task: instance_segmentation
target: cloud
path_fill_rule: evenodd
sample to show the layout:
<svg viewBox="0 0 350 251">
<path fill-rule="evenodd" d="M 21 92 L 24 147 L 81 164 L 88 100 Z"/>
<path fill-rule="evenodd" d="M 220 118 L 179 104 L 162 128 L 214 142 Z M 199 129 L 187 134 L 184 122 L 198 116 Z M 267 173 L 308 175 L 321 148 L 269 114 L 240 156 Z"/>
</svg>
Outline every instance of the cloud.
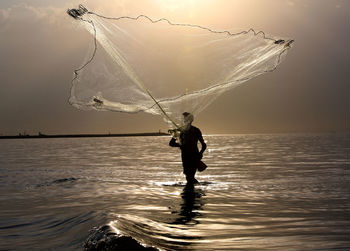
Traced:
<svg viewBox="0 0 350 251">
<path fill-rule="evenodd" d="M 28 121 L 32 118 L 40 119 L 51 118 L 52 111 L 56 111 L 56 113 L 68 106 L 67 99 L 69 95 L 70 81 L 73 76 L 73 70 L 78 67 L 86 54 L 88 45 L 93 40 L 85 30 L 76 28 L 75 20 L 66 15 L 66 7 L 36 7 L 25 4 L 18 4 L 6 9 L 0 9 L 0 53 L 1 57 L 0 64 L 0 117 L 2 117 L 2 125 L 12 128 L 22 126 L 23 122 L 19 123 L 17 119 L 26 117 Z"/>
<path fill-rule="evenodd" d="M 50 6 L 46 7 L 37 7 L 31 6 L 25 3 L 19 3 L 21 4 L 11 6 L 10 8 L 4 9 L 0 9 L 0 32 L 4 32 L 10 29 L 19 24 L 26 26 L 33 23 L 44 22 L 51 25 L 59 25 L 65 17 L 65 13 L 64 9 Z"/>
<path fill-rule="evenodd" d="M 295 2 L 291 0 L 288 0 L 286 1 L 287 5 L 292 6 L 296 5 L 295 4 Z"/>
<path fill-rule="evenodd" d="M 349 100 L 346 95 L 350 91 L 347 82 L 348 48 L 345 43 L 349 40 L 348 26 L 349 20 L 348 11 L 349 5 L 348 1 L 304 1 L 300 0 L 268 1 L 209 1 L 207 6 L 202 1 L 196 10 L 199 16 L 194 20 L 187 18 L 191 8 L 176 8 L 177 2 L 170 0 L 161 5 L 155 0 L 133 1 L 128 0 L 112 1 L 96 1 L 89 0 L 81 2 L 90 10 L 109 16 L 146 14 L 155 17 L 165 17 L 179 22 L 183 20 L 203 24 L 213 27 L 252 27 L 262 29 L 275 35 L 289 36 L 296 39 L 296 46 L 281 67 L 272 74 L 267 74 L 252 81 L 240 90 L 247 91 L 241 100 L 233 93 L 227 94 L 227 99 L 220 99 L 222 106 L 216 106 L 207 113 L 208 124 L 212 123 L 214 115 L 242 120 L 249 115 L 256 119 L 249 122 L 242 122 L 242 127 L 265 122 L 255 117 L 261 107 L 275 116 L 271 121 L 284 120 L 286 112 L 275 111 L 275 107 L 284 107 L 289 110 L 290 124 L 307 125 L 307 128 L 318 127 L 320 123 L 298 120 L 298 116 L 306 109 L 309 114 L 318 114 L 325 121 L 334 121 L 334 128 L 349 128 Z M 66 9 L 75 7 L 82 1 L 70 0 L 36 0 L 32 2 L 43 4 L 34 6 L 25 3 L 13 5 L 0 3 L 0 6 L 9 6 L 0 10 L 0 133 L 15 133 L 23 129 L 58 132 L 97 132 L 105 129 L 111 130 L 111 124 L 119 132 L 145 130 L 139 126 L 139 116 L 114 113 L 86 113 L 76 110 L 68 104 L 70 82 L 73 76 L 73 70 L 79 67 L 89 52 L 88 47 L 93 41 L 91 35 L 74 20 L 66 14 Z M 161 126 L 163 122 L 154 122 L 155 117 L 144 117 L 150 128 Z M 231 120 L 221 126 L 228 132 L 234 132 L 234 124 Z M 250 112 L 240 107 L 245 107 L 244 100 L 249 100 L 249 104 L 252 108 Z M 91 122 L 103 120 L 105 124 L 93 127 Z M 262 101 L 245 98 L 255 93 Z M 266 15 L 271 8 L 280 9 L 273 15 Z M 264 100 L 275 100 L 267 107 L 262 105 Z M 227 111 L 227 107 L 238 107 L 236 112 Z M 170 9 L 175 8 L 174 12 L 168 11 L 165 3 L 169 3 Z M 269 128 L 279 128 L 271 122 Z M 309 8 L 304 7 L 305 3 L 309 4 Z M 8 3 L 16 0 L 4 1 Z M 219 111 L 226 111 L 224 115 Z M 189 1 L 186 6 L 191 6 Z"/>
</svg>

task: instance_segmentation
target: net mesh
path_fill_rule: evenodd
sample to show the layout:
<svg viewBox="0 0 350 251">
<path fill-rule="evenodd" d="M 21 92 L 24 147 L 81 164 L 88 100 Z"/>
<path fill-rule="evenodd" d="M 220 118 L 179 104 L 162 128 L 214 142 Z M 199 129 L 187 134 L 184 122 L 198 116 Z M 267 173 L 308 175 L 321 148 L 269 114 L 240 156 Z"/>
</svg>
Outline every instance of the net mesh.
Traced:
<svg viewBox="0 0 350 251">
<path fill-rule="evenodd" d="M 182 126 L 183 112 L 188 112 L 196 115 L 202 111 L 223 93 L 236 87 L 250 79 L 264 73 L 273 71 L 282 60 L 294 40 L 284 40 L 267 37 L 264 32 L 256 32 L 252 29 L 236 33 L 214 30 L 209 28 L 191 24 L 177 24 L 165 19 L 154 20 L 146 16 L 130 17 L 126 16 L 113 18 L 101 16 L 80 6 L 79 9 L 68 10 L 68 14 L 84 24 L 84 27 L 94 36 L 94 45 L 88 53 L 88 58 L 80 68 L 75 71 L 75 76 L 72 83 L 70 103 L 79 109 L 92 109 L 133 113 L 139 111 L 162 115 L 171 128 L 178 128 Z"/>
</svg>

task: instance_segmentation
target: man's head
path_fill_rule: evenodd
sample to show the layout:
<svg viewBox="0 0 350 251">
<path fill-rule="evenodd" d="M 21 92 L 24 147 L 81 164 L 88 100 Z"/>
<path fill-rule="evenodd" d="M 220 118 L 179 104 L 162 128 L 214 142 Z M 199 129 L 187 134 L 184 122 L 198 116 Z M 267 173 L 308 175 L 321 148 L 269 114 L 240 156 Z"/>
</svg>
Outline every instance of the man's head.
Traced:
<svg viewBox="0 0 350 251">
<path fill-rule="evenodd" d="M 185 112 L 183 113 L 184 119 L 184 124 L 187 125 L 191 125 L 192 121 L 193 123 L 194 117 L 191 113 Z"/>
</svg>

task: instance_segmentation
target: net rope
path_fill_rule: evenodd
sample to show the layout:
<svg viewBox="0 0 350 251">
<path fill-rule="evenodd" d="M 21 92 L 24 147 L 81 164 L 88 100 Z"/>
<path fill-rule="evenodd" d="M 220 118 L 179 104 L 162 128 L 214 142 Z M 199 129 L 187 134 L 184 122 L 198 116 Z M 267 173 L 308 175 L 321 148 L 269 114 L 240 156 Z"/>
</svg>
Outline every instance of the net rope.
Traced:
<svg viewBox="0 0 350 251">
<path fill-rule="evenodd" d="M 72 17 L 87 24 L 86 28 L 93 34 L 93 46 L 92 53 L 80 67 L 74 70 L 74 77 L 71 82 L 71 96 L 68 103 L 81 109 L 88 109 L 107 110 L 125 112 L 137 112 L 142 111 L 157 114 L 161 114 L 168 123 L 170 128 L 181 129 L 181 123 L 180 115 L 184 112 L 198 113 L 224 92 L 260 74 L 274 71 L 281 62 L 283 57 L 290 48 L 294 40 L 277 39 L 266 35 L 263 31 L 256 32 L 253 28 L 235 33 L 225 30 L 216 30 L 199 25 L 186 23 L 175 23 L 165 18 L 153 19 L 145 15 L 141 15 L 134 17 L 129 16 L 111 17 L 104 16 L 88 10 L 82 4 L 76 9 L 68 9 L 67 13 Z M 229 38 L 239 38 L 236 44 L 241 44 L 247 40 L 248 49 L 239 48 L 234 56 L 239 59 L 241 57 L 245 60 L 234 65 L 222 66 L 231 70 L 224 73 L 222 79 L 215 78 L 214 82 L 196 89 L 189 92 L 154 96 L 152 93 L 157 87 L 150 89 L 144 84 L 147 75 L 143 73 L 143 69 L 149 66 L 145 63 L 141 64 L 140 70 L 128 61 L 139 63 L 141 56 L 129 56 L 134 52 L 120 42 L 125 40 L 133 46 L 141 53 L 140 47 L 144 50 L 142 42 L 137 41 L 126 31 L 129 26 L 131 31 L 135 30 L 135 38 L 147 28 L 149 32 L 158 31 L 157 35 L 167 29 L 172 29 L 168 33 L 178 32 L 180 36 L 179 43 L 183 37 L 209 38 L 197 46 L 205 46 L 210 48 L 211 44 L 223 42 L 228 48 L 222 47 L 230 52 L 230 46 L 235 49 L 231 44 L 225 44 Z M 107 52 L 111 57 L 111 63 L 104 63 L 104 58 L 98 58 L 101 69 L 111 68 L 113 70 L 107 70 L 104 78 L 106 83 L 111 81 L 107 75 L 116 76 L 122 76 L 119 82 L 126 83 L 125 86 L 105 87 L 100 83 L 93 86 L 85 86 L 79 78 L 81 73 L 87 75 L 84 82 L 90 82 L 97 77 L 93 73 L 95 66 L 93 65 L 85 74 L 84 70 L 93 63 L 98 53 L 99 43 Z M 128 83 L 131 90 L 123 91 L 124 97 L 134 93 L 135 99 L 140 98 L 135 104 L 130 104 L 124 100 L 117 100 L 123 98 L 119 91 L 128 88 Z M 112 97 L 113 102 L 99 94 L 101 90 L 107 92 L 104 88 L 118 94 Z M 218 62 L 226 62 L 224 58 L 219 58 Z M 148 102 L 144 94 L 150 98 L 153 102 Z M 214 52 L 220 52 L 220 48 L 215 48 Z M 219 35 L 219 37 L 212 37 L 213 33 Z M 114 71 L 118 71 L 119 75 L 115 75 Z M 155 80 L 153 76 L 148 82 Z M 108 20 L 114 23 L 104 23 Z M 173 29 L 173 27 L 179 27 L 179 30 Z M 147 23 L 155 25 L 149 27 Z M 142 28 L 135 28 L 137 24 Z M 253 46 L 249 47 L 250 40 Z M 189 47 L 186 43 L 183 48 Z M 237 70 L 232 72 L 231 67 Z M 124 37 L 132 39 L 127 41 Z M 175 85 L 169 85 L 169 89 Z M 197 104 L 191 104 L 198 100 Z"/>
</svg>

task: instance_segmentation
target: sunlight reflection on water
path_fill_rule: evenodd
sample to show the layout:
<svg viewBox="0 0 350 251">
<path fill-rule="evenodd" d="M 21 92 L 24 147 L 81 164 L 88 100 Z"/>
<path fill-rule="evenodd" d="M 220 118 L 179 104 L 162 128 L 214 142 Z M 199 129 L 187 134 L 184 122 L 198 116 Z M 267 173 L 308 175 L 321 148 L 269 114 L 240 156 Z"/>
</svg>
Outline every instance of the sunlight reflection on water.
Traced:
<svg viewBox="0 0 350 251">
<path fill-rule="evenodd" d="M 29 246 L 38 249 L 80 250 L 90 228 L 110 223 L 113 228 L 146 244 L 166 250 L 311 250 L 328 249 L 350 250 L 350 218 L 350 136 L 341 134 L 306 134 L 282 135 L 253 135 L 205 136 L 209 148 L 203 159 L 208 166 L 207 170 L 197 175 L 200 184 L 192 188 L 185 185 L 178 149 L 168 148 L 168 137 L 102 138 L 28 140 L 4 140 L 0 142 L 0 190 L 0 249 L 24 249 Z"/>
</svg>

